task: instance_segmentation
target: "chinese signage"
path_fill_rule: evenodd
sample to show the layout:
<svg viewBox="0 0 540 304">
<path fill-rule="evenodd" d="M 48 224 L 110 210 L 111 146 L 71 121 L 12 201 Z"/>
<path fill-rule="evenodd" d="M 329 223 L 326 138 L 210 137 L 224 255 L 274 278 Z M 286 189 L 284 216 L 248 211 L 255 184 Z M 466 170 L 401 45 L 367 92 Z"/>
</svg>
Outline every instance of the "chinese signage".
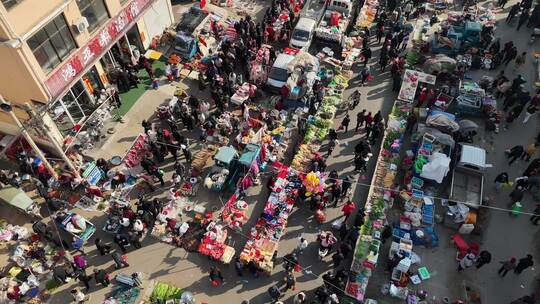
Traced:
<svg viewBox="0 0 540 304">
<path fill-rule="evenodd" d="M 101 54 L 108 50 L 115 40 L 126 32 L 136 21 L 136 20 L 142 13 L 154 0 L 132 0 L 130 4 L 125 8 L 116 16 L 109 21 L 104 28 L 100 31 L 84 46 L 79 49 L 74 55 L 48 78 L 45 82 L 53 97 L 57 97 L 73 80 L 77 79 L 84 70 L 93 63 L 94 59 L 99 58 Z"/>
</svg>

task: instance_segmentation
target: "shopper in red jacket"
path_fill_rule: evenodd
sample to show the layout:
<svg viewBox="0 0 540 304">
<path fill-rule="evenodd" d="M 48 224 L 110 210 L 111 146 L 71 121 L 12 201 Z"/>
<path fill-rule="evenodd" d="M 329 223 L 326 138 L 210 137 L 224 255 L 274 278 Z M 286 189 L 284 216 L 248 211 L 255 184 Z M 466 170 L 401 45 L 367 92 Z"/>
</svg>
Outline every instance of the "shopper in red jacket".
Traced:
<svg viewBox="0 0 540 304">
<path fill-rule="evenodd" d="M 353 212 L 355 208 L 355 206 L 354 202 L 350 201 L 343 206 L 341 211 L 342 211 L 345 218 L 344 222 L 346 222 L 349 217 Z"/>
</svg>

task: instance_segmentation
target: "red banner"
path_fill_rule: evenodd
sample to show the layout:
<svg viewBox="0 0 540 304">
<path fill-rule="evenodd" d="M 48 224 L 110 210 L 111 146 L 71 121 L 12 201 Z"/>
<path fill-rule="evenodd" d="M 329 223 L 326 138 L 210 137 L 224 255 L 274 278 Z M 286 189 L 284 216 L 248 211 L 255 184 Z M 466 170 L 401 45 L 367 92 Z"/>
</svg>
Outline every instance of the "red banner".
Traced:
<svg viewBox="0 0 540 304">
<path fill-rule="evenodd" d="M 49 76 L 45 83 L 51 94 L 54 98 L 58 97 L 73 80 L 79 78 L 84 70 L 93 63 L 95 59 L 101 57 L 102 54 L 110 48 L 115 40 L 126 32 L 136 21 L 136 20 L 142 13 L 155 0 L 132 0 L 130 4 L 123 9 L 118 15 L 110 19 L 104 28 L 95 35 L 86 45 L 82 47 L 67 61 L 61 65 L 62 66 Z"/>
</svg>

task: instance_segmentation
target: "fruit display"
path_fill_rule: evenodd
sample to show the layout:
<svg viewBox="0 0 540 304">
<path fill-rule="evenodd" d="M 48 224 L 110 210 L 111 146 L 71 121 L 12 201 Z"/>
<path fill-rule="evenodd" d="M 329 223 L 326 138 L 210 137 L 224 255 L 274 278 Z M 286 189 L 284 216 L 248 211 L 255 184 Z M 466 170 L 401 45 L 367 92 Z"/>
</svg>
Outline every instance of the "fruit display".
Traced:
<svg viewBox="0 0 540 304">
<path fill-rule="evenodd" d="M 301 172 L 307 172 L 309 167 L 313 158 L 313 154 L 319 149 L 319 145 L 309 144 L 302 144 L 299 148 L 292 161 L 291 166 L 292 168 Z"/>
</svg>

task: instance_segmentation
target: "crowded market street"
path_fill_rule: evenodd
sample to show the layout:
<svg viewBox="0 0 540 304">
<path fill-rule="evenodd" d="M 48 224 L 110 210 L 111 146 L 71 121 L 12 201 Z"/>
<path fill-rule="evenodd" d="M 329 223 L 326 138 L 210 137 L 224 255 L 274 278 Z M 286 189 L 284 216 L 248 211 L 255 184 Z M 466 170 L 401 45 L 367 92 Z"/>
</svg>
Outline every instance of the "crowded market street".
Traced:
<svg viewBox="0 0 540 304">
<path fill-rule="evenodd" d="M 537 109 L 525 120 L 527 110 L 520 107 L 517 119 L 507 122 L 502 98 L 490 97 L 500 92 L 498 84 L 479 85 L 487 76 L 498 82 L 501 70 L 510 83 L 520 74 L 524 81 L 514 89 L 537 96 L 539 68 L 534 55 L 540 48 L 540 41 L 530 42 L 532 29 L 525 26 L 517 31 L 518 19 L 509 25 L 505 20 L 515 0 L 500 9 L 495 1 L 478 2 L 478 7 L 491 8 L 477 23 L 494 24 L 494 41 L 500 37 L 500 50 L 511 39 L 519 54 L 526 52 L 524 64 L 507 63 L 491 69 L 454 59 L 461 50 L 448 55 L 446 70 L 443 63 L 413 64 L 405 53 L 426 53 L 420 41 L 436 49 L 430 38 L 452 10 L 462 11 L 461 3 L 448 3 L 449 8 L 438 11 L 437 22 L 430 26 L 432 13 L 425 14 L 425 25 L 416 14 L 395 32 L 394 38 L 407 32 L 402 52 L 390 57 L 387 69 L 380 68 L 381 45 L 389 46 L 387 53 L 395 50 L 391 25 L 381 43 L 377 43 L 377 21 L 369 17 L 386 9 L 390 20 L 393 15 L 382 2 L 366 0 L 352 29 L 365 35 L 365 27 L 372 29 L 368 39 L 351 35 L 342 56 L 352 56 L 352 68 L 331 59 L 333 52 L 314 39 L 308 52 L 290 49 L 288 40 L 268 42 L 280 57 L 282 52 L 294 57 L 287 66 L 291 78 L 272 95 L 252 76 L 256 63 L 249 69 L 236 60 L 232 72 L 250 74 L 255 93 L 249 84 L 240 82 L 234 95 L 220 73 L 228 69 L 220 58 L 223 48 L 240 49 L 224 42 L 218 45 L 212 37 L 219 29 L 198 37 L 199 45 L 204 41 L 205 56 L 190 68 L 199 76 L 171 76 L 170 45 L 159 45 L 155 50 L 168 64 L 153 63 L 157 78 L 151 79 L 144 92 L 100 144 L 80 152 L 95 165 L 80 171 L 82 176 L 100 166 L 100 159 L 110 160 L 101 181 L 78 192 L 98 199 L 81 209 L 80 201 L 69 209 L 96 229 L 81 248 L 60 243 L 70 254 L 54 254 L 79 266 L 73 256 L 84 256 L 83 274 L 97 277 L 100 269 L 108 272 L 111 285 L 91 281 L 89 290 L 84 289 L 80 275 L 49 289 L 51 294 L 44 303 L 68 303 L 74 298 L 74 287 L 85 293 L 87 303 L 167 303 L 156 299 L 159 284 L 176 287 L 178 303 L 236 304 L 291 303 L 540 303 L 537 270 L 540 254 L 537 230 L 530 216 L 540 215 L 538 171 L 525 173 L 539 156 L 535 149 L 526 159 L 526 148 L 538 141 L 540 126 Z M 233 5 L 218 7 L 204 2 L 172 4 L 176 23 L 193 4 L 238 21 L 242 10 L 257 24 L 266 20 L 265 12 L 272 4 L 297 1 L 232 0 Z M 531 254 L 535 265 L 501 277 L 500 264 L 514 257 L 518 261 Z M 2 219 L 39 234 L 26 215 L 21 215 L 1 205 Z M 481 91 L 484 104 L 473 112 L 458 105 L 459 97 Z M 468 147 L 485 156 L 479 170 L 460 167 Z M 488 128 L 487 99 L 503 113 L 494 130 Z M 382 121 L 373 124 L 357 127 L 357 120 L 362 111 L 382 115 Z M 240 35 L 227 33 L 236 27 L 216 18 L 210 28 L 221 26 L 227 41 L 236 41 Z M 183 106 L 180 119 L 175 120 L 173 106 L 164 119 L 158 109 L 175 101 Z M 264 61 L 270 49 L 250 40 L 258 61 Z M 469 189 L 477 175 L 481 176 L 479 197 Z M 60 235 L 47 206 L 43 222 L 52 223 L 54 233 Z M 371 55 L 364 69 L 365 50 L 358 49 L 367 40 Z M 3 245 L 0 260 L 8 260 L 14 251 Z M 463 199 L 454 192 L 461 181 L 468 192 Z M 328 230 L 340 241 L 323 246 Z M 309 87 L 305 97 L 296 99 L 295 89 Z M 465 120 L 475 126 L 474 133 L 463 133 Z M 109 245 L 105 255 L 96 245 L 98 239 Z M 534 294 L 537 302 L 512 301 Z M 519 155 L 509 164 L 515 146 L 522 146 Z M 109 251 L 122 254 L 122 262 L 111 258 Z M 260 74 L 267 74 L 271 64 L 261 64 Z M 224 94 L 231 96 L 228 103 L 214 100 Z M 509 175 L 506 181 L 494 183 L 504 171 Z M 350 192 L 334 193 L 348 182 Z M 273 299 L 272 286 L 278 286 L 281 294 Z M 124 229 L 129 240 L 119 246 Z M 489 250 L 490 258 L 481 264 L 484 252 Z M 58 278 L 56 274 L 47 274 L 48 283 Z M 147 213 L 154 217 L 149 225 L 143 216 Z M 121 162 L 109 168 L 120 154 Z M 351 106 L 359 92 L 359 104 Z M 297 295 L 302 292 L 306 299 L 302 302 Z M 510 103 L 507 114 L 516 109 Z M 527 186 L 520 186 L 526 174 Z M 108 200 L 111 206 L 98 207 Z M 477 164 L 474 156 L 468 164 Z M 471 264 L 464 262 L 470 254 Z M 108 188 L 102 183 L 109 178 Z"/>
</svg>

